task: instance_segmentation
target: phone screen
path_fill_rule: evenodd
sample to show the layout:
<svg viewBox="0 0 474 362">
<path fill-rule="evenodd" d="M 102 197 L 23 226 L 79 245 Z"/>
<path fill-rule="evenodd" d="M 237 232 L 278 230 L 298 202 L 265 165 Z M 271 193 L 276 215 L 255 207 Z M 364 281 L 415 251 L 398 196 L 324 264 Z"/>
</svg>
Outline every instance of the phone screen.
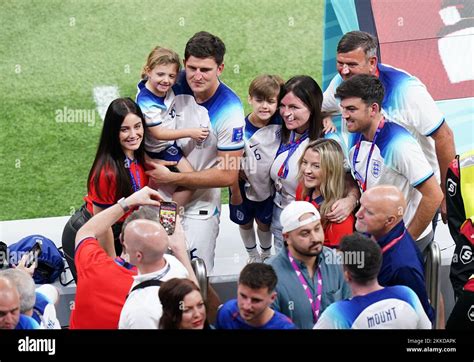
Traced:
<svg viewBox="0 0 474 362">
<path fill-rule="evenodd" d="M 41 251 L 42 243 L 39 239 L 28 253 L 28 257 L 25 266 L 28 268 L 35 263 L 36 263 L 38 258 L 41 254 L 42 250 Z"/>
<path fill-rule="evenodd" d="M 174 202 L 168 202 L 162 201 L 160 204 L 160 209 L 159 213 L 160 217 L 160 224 L 163 226 L 167 233 L 169 235 L 173 234 L 175 229 L 177 209 L 177 204 Z"/>
</svg>

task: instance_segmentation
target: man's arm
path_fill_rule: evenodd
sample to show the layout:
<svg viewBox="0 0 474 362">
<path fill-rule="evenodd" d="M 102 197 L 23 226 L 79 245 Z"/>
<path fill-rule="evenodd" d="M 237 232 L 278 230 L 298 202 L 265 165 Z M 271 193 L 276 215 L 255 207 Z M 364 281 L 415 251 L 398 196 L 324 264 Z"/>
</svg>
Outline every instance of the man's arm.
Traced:
<svg viewBox="0 0 474 362">
<path fill-rule="evenodd" d="M 360 191 L 350 172 L 347 172 L 345 176 L 345 189 L 347 192 L 347 196 L 337 201 L 332 205 L 331 210 L 326 216 L 329 221 L 336 223 L 341 223 L 354 211 L 358 204 L 361 196 Z"/>
<path fill-rule="evenodd" d="M 105 232 L 105 234 L 101 235 L 97 234 L 96 239 L 98 239 L 100 245 L 110 257 L 115 258 L 116 256 L 114 241 L 114 237 L 112 227 L 109 227 Z M 96 215 L 104 210 L 104 208 L 99 207 L 94 204 L 93 205 L 93 215 Z"/>
<path fill-rule="evenodd" d="M 440 187 L 437 183 L 435 177 L 432 176 L 415 188 L 422 194 L 422 198 L 415 214 L 413 217 L 411 222 L 407 229 L 414 240 L 417 240 L 432 220 L 443 198 L 443 194 Z"/>
<path fill-rule="evenodd" d="M 446 201 L 444 193 L 444 185 L 446 185 L 446 180 L 447 170 L 451 161 L 455 158 L 456 154 L 455 149 L 453 132 L 452 131 L 445 121 L 431 136 L 435 142 L 435 149 L 437 157 L 440 170 L 441 182 L 441 187 L 444 197 L 441 204 L 441 211 L 443 222 L 446 224 L 447 220 Z"/>
<path fill-rule="evenodd" d="M 86 224 L 85 224 L 80 228 L 76 235 L 76 248 L 80 241 L 87 237 L 99 238 L 98 236 L 105 234 L 118 219 L 124 215 L 125 211 L 118 203 L 93 216 Z M 125 199 L 125 202 L 130 208 L 141 205 L 147 205 L 160 206 L 159 202 L 162 198 L 158 192 L 146 186 Z"/>
<path fill-rule="evenodd" d="M 212 168 L 200 171 L 190 172 L 174 173 L 162 165 L 146 163 L 151 168 L 146 172 L 157 184 L 172 184 L 194 189 L 203 188 L 213 188 L 230 186 L 236 182 L 238 177 L 238 173 L 240 166 L 240 159 L 244 150 L 239 150 L 235 151 L 218 151 L 218 164 Z"/>
<path fill-rule="evenodd" d="M 324 91 L 323 96 L 322 111 L 326 113 L 326 115 L 332 115 L 340 113 L 339 101 L 335 98 L 335 94 L 337 86 L 342 82 L 342 80 L 339 75 L 336 75 L 331 81 L 326 90 Z"/>
</svg>

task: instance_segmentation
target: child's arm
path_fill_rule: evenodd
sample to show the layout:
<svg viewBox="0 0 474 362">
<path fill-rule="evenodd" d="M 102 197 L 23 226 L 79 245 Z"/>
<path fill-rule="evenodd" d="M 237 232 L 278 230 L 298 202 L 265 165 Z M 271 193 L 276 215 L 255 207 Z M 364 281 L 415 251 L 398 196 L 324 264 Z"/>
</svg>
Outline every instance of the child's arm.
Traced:
<svg viewBox="0 0 474 362">
<path fill-rule="evenodd" d="M 148 127 L 148 129 L 154 138 L 161 140 L 176 140 L 181 138 L 185 138 L 189 137 L 199 141 L 204 141 L 209 134 L 209 128 L 195 128 L 173 129 L 169 129 L 159 126 Z"/>
<path fill-rule="evenodd" d="M 230 186 L 231 197 L 230 198 L 229 203 L 233 205 L 238 205 L 242 204 L 243 201 L 239 186 L 239 179 L 237 179 L 237 181 Z"/>
</svg>

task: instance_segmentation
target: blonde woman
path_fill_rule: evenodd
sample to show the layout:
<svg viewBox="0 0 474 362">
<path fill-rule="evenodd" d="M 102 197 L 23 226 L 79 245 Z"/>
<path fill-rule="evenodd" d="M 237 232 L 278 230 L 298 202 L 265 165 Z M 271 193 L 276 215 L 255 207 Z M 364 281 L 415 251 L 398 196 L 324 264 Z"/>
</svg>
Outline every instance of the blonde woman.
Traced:
<svg viewBox="0 0 474 362">
<path fill-rule="evenodd" d="M 329 221 L 326 215 L 331 212 L 335 202 L 346 196 L 345 184 L 344 157 L 341 146 L 335 140 L 329 139 L 318 139 L 309 143 L 305 149 L 302 156 L 299 161 L 299 183 L 296 192 L 296 200 L 307 201 L 313 203 L 320 212 L 325 235 L 325 240 L 324 245 L 330 247 L 338 247 L 342 237 L 353 233 L 355 220 L 352 212 L 348 217 L 341 221 L 336 223 Z"/>
</svg>

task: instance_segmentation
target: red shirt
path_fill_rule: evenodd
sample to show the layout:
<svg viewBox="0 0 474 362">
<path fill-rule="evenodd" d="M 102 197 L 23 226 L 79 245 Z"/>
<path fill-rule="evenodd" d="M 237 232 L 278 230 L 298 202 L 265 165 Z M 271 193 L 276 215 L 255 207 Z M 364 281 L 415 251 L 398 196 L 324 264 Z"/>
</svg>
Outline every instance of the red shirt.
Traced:
<svg viewBox="0 0 474 362">
<path fill-rule="evenodd" d="M 120 265 L 103 250 L 96 239 L 92 238 L 86 238 L 80 242 L 76 250 L 75 257 L 75 264 L 77 269 L 78 281 L 76 291 L 75 303 L 71 313 L 70 322 L 70 329 L 117 329 L 122 308 L 125 302 L 126 297 L 133 283 L 133 276 L 137 274 L 136 268 L 130 269 Z"/>
<path fill-rule="evenodd" d="M 327 222 L 324 228 L 324 232 L 325 238 L 324 245 L 330 247 L 334 248 L 339 246 L 341 239 L 346 235 L 351 235 L 354 231 L 355 218 L 352 213 L 342 222 L 338 223 Z M 299 183 L 296 190 L 296 201 L 306 201 L 310 202 L 319 210 L 321 205 L 316 202 L 316 200 L 311 200 L 308 195 L 304 200 L 302 196 L 303 190 L 303 184 Z"/>
<path fill-rule="evenodd" d="M 115 195 L 116 191 L 116 176 L 109 168 L 105 168 L 100 171 L 98 188 L 96 188 L 92 178 L 89 184 L 88 193 L 85 198 L 87 210 L 93 215 L 93 204 L 104 209 L 114 205 L 118 200 Z M 136 162 L 130 162 L 130 174 L 133 175 L 133 180 L 140 189 L 147 185 L 149 180 L 142 165 L 141 165 Z M 131 210 L 118 220 L 118 222 L 123 222 L 133 210 Z"/>
</svg>

